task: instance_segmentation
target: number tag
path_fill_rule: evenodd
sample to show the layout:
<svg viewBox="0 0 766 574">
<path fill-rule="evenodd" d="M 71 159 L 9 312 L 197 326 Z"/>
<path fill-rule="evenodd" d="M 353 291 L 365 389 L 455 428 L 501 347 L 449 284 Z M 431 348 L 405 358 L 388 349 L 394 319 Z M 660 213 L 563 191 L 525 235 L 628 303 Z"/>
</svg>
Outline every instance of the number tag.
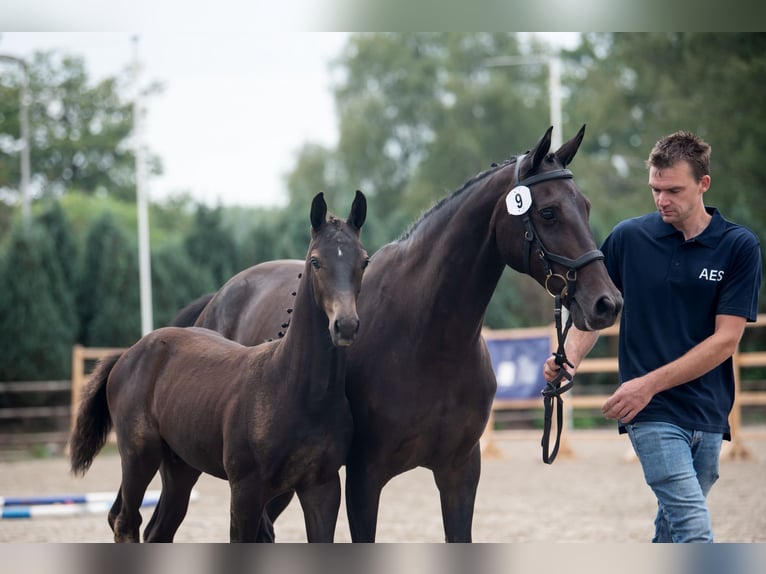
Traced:
<svg viewBox="0 0 766 574">
<path fill-rule="evenodd" d="M 530 208 L 532 204 L 532 199 L 530 189 L 526 186 L 517 186 L 509 192 L 506 198 L 506 202 L 508 213 L 512 215 L 521 215 L 527 212 Z"/>
</svg>

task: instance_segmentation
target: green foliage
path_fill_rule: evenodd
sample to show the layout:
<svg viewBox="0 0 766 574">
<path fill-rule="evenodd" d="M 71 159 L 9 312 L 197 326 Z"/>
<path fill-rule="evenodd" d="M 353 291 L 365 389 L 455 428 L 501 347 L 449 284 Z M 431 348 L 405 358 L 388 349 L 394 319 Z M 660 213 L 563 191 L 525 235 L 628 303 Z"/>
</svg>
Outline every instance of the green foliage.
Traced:
<svg viewBox="0 0 766 574">
<path fill-rule="evenodd" d="M 695 131 L 712 145 L 711 172 L 713 183 L 705 202 L 721 208 L 725 215 L 751 227 L 761 234 L 766 225 L 766 200 L 760 188 L 766 179 L 766 166 L 760 159 L 766 140 L 766 100 L 760 87 L 766 79 L 766 34 L 679 33 L 623 34 L 588 34 L 583 46 L 572 55 L 571 63 L 577 73 L 571 80 L 571 96 L 568 101 L 569 117 L 586 119 L 590 127 L 584 147 L 588 169 L 580 169 L 582 157 L 577 158 L 578 181 L 591 197 L 595 212 L 608 228 L 625 216 L 654 209 L 646 184 L 645 160 L 653 143 L 665 134 L 680 129 Z"/>
<path fill-rule="evenodd" d="M 152 292 L 154 328 L 169 325 L 178 311 L 201 294 L 215 290 L 211 271 L 195 263 L 183 248 L 169 244 L 155 250 L 152 255 Z"/>
<path fill-rule="evenodd" d="M 59 201 L 53 201 L 44 206 L 37 220 L 51 239 L 55 258 L 60 264 L 67 291 L 74 292 L 76 281 L 78 248 L 72 227 Z M 73 307 L 67 312 L 74 313 Z"/>
<path fill-rule="evenodd" d="M 224 283 L 237 271 L 237 247 L 232 237 L 224 226 L 222 217 L 223 207 L 209 208 L 203 205 L 199 205 L 196 212 L 193 226 L 184 239 L 184 246 L 190 258 L 195 264 L 210 269 L 214 283 L 206 288 L 206 290 L 216 290 Z"/>
<path fill-rule="evenodd" d="M 72 294 L 68 287 L 51 239 L 38 224 L 18 225 L 12 230 L 5 254 L 0 263 L 0 372 L 0 380 L 39 380 L 65 378 L 70 373 L 71 349 L 75 339 L 76 328 L 70 312 L 74 307 Z"/>
<path fill-rule="evenodd" d="M 92 223 L 87 233 L 79 281 L 78 302 L 82 329 L 80 339 L 88 347 L 112 347 L 131 346 L 140 336 L 140 309 L 138 279 L 138 260 L 136 246 L 116 224 L 110 213 L 105 213 Z"/>
<path fill-rule="evenodd" d="M 38 52 L 28 64 L 29 123 L 32 134 L 31 149 L 31 170 L 43 196 L 60 196 L 70 189 L 75 188 L 89 194 L 102 193 L 126 199 L 135 198 L 135 156 L 127 143 L 133 127 L 132 103 L 123 98 L 119 78 L 109 77 L 92 86 L 82 58 L 53 52 Z M 0 189 L 17 190 L 20 178 L 18 141 L 20 137 L 19 94 L 22 78 L 20 71 L 6 75 L 5 70 L 0 85 L 0 137 L 0 179 Z M 159 159 L 149 154 L 148 162 L 154 174 L 162 170 Z"/>
</svg>

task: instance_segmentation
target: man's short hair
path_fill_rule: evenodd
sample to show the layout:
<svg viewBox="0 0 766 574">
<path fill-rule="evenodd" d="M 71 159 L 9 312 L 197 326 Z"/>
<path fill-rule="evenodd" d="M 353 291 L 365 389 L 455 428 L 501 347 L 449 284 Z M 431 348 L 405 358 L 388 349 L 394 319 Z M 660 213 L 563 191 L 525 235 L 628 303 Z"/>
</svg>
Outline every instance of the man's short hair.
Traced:
<svg viewBox="0 0 766 574">
<path fill-rule="evenodd" d="M 711 146 L 699 137 L 689 131 L 677 131 L 662 138 L 655 143 L 646 162 L 647 168 L 654 167 L 658 169 L 662 169 L 671 167 L 680 161 L 686 161 L 690 166 L 694 177 L 697 182 L 705 175 L 709 175 L 710 167 Z"/>
</svg>

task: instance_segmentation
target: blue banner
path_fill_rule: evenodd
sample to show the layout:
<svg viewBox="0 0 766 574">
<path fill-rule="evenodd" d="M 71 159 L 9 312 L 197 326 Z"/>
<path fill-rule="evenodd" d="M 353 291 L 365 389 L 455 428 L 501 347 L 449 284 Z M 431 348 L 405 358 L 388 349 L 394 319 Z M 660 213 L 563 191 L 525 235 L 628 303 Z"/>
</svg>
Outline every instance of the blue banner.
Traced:
<svg viewBox="0 0 766 574">
<path fill-rule="evenodd" d="M 540 337 L 495 339 L 486 340 L 497 382 L 496 399 L 515 399 L 537 398 L 541 396 L 541 392 L 545 385 L 545 381 L 542 372 L 543 363 L 551 354 L 551 344 L 549 336 L 538 336 Z"/>
</svg>

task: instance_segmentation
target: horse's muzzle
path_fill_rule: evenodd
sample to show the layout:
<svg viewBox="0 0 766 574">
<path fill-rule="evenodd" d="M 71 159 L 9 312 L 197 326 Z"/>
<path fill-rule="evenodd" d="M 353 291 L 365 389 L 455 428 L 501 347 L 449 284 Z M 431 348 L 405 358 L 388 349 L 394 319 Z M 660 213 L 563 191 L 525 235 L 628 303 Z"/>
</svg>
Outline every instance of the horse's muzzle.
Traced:
<svg viewBox="0 0 766 574">
<path fill-rule="evenodd" d="M 353 343 L 358 333 L 360 324 L 358 317 L 354 316 L 337 319 L 333 322 L 331 331 L 333 344 L 337 346 L 348 346 Z"/>
</svg>

